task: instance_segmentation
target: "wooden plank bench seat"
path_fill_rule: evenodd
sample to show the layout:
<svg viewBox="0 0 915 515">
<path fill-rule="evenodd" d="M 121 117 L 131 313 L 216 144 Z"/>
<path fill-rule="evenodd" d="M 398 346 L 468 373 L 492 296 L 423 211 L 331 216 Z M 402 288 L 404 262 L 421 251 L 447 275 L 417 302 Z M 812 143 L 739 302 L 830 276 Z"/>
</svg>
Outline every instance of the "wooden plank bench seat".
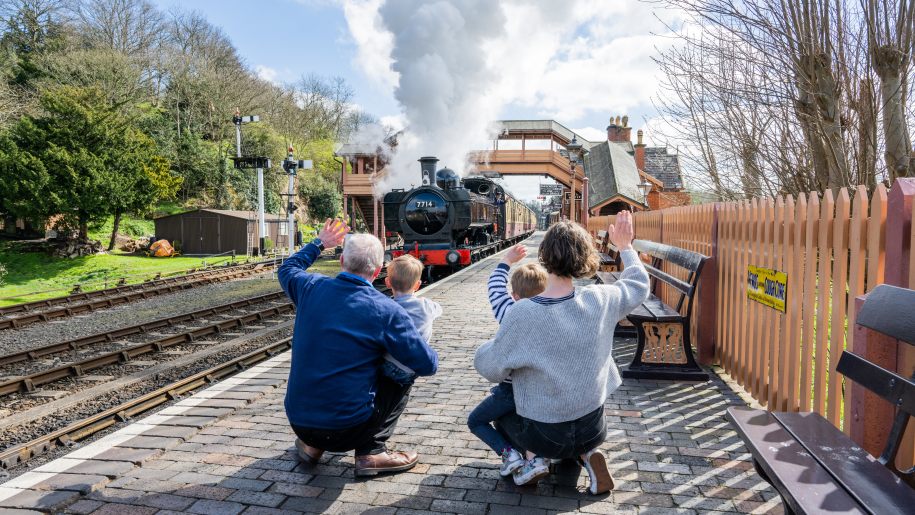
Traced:
<svg viewBox="0 0 915 515">
<path fill-rule="evenodd" d="M 632 362 L 621 374 L 626 378 L 685 380 L 690 381 L 707 381 L 709 376 L 696 362 L 691 348 L 690 323 L 694 298 L 701 270 L 707 256 L 676 247 L 644 240 L 635 240 L 632 245 L 635 250 L 651 258 L 651 264 L 644 265 L 651 278 L 651 293 L 648 299 L 627 316 L 627 321 L 635 327 L 638 340 L 637 348 Z M 666 284 L 680 293 L 675 306 L 671 306 L 662 301 L 656 294 L 662 284 Z M 664 263 L 687 270 L 687 281 L 680 280 L 661 269 Z M 598 272 L 596 277 L 597 283 L 610 284 L 618 280 L 621 272 Z"/>
<path fill-rule="evenodd" d="M 908 420 L 915 412 L 915 374 L 907 379 L 845 350 L 836 366 L 838 372 L 896 406 L 897 413 L 892 427 L 888 428 L 887 445 L 879 458 L 872 457 L 840 430 L 817 413 L 774 413 L 746 408 L 728 408 L 727 417 L 747 446 L 752 455 L 757 472 L 781 494 L 786 513 L 857 513 L 882 514 L 915 512 L 915 474 L 911 471 L 899 471 L 895 466 L 895 460 Z M 915 345 L 915 291 L 881 284 L 870 293 L 857 319 L 859 325 Z"/>
<path fill-rule="evenodd" d="M 611 245 L 609 241 L 608 231 L 602 230 L 597 232 L 596 240 L 595 242 L 600 261 L 600 265 L 599 270 L 602 272 L 612 272 L 620 269 L 619 263 L 618 254 L 610 249 Z"/>
</svg>

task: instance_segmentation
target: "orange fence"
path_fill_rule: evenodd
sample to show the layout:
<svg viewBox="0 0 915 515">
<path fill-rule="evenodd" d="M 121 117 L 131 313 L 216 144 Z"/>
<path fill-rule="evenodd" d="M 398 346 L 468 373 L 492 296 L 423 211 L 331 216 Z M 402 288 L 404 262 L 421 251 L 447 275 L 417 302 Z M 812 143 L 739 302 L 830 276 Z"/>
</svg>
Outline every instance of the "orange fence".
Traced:
<svg viewBox="0 0 915 515">
<path fill-rule="evenodd" d="M 858 387 L 847 383 L 834 369 L 840 355 L 847 348 L 907 377 L 915 368 L 915 351 L 903 343 L 892 349 L 854 324 L 861 297 L 882 282 L 915 288 L 915 226 L 912 222 L 912 206 L 915 201 L 915 179 L 900 179 L 889 192 L 882 185 L 869 194 L 865 187 L 803 196 L 679 207 L 635 214 L 636 237 L 681 247 L 710 256 L 702 273 L 693 325 L 699 360 L 707 364 L 716 361 L 745 391 L 772 411 L 816 411 L 875 453 L 879 453 L 893 407 L 883 406 Z M 787 291 L 784 313 L 748 298 L 748 269 L 751 265 L 786 273 Z M 607 228 L 610 217 L 593 217 L 588 221 L 591 232 Z M 909 432 L 906 459 L 911 461 L 915 436 Z M 671 305 L 673 292 L 661 291 L 657 294 Z"/>
</svg>

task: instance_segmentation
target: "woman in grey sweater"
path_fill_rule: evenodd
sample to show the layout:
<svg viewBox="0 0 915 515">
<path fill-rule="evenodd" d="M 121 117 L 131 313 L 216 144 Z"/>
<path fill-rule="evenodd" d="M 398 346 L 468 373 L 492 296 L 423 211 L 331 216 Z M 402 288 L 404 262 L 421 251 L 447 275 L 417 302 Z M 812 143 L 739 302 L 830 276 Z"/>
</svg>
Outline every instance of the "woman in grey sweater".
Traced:
<svg viewBox="0 0 915 515">
<path fill-rule="evenodd" d="M 575 288 L 572 279 L 591 276 L 597 270 L 598 258 L 589 234 L 578 224 L 560 221 L 548 230 L 539 248 L 539 259 L 549 274 L 547 288 L 541 295 L 517 302 L 506 315 L 494 339 L 481 346 L 475 355 L 475 367 L 482 376 L 493 382 L 500 382 L 511 374 L 517 411 L 498 420 L 497 427 L 514 446 L 527 451 L 528 463 L 518 471 L 522 483 L 534 483 L 549 473 L 545 459 L 579 458 L 590 475 L 592 494 L 605 493 L 614 487 L 605 458 L 598 448 L 606 436 L 603 406 L 607 396 L 621 384 L 621 377 L 612 356 L 614 330 L 617 323 L 645 300 L 649 293 L 649 278 L 636 252 L 632 248 L 633 230 L 630 212 L 621 212 L 610 229 L 610 239 L 619 250 L 625 269 L 613 285 L 592 285 Z"/>
</svg>

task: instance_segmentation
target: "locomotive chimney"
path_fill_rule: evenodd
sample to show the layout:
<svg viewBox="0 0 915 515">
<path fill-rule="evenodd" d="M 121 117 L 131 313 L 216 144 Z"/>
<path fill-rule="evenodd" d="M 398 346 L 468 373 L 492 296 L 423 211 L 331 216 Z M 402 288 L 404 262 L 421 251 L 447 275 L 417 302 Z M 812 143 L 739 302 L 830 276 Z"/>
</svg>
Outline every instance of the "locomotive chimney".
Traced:
<svg viewBox="0 0 915 515">
<path fill-rule="evenodd" d="M 435 183 L 436 164 L 439 160 L 438 158 L 431 156 L 427 156 L 419 159 L 421 164 L 422 176 L 422 185 L 427 186 Z"/>
</svg>

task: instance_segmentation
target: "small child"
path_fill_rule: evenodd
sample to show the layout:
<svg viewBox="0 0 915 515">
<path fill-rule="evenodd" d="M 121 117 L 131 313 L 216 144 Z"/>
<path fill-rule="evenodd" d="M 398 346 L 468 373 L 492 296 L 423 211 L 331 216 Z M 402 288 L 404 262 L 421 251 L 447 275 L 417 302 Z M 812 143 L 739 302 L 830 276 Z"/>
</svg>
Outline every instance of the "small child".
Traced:
<svg viewBox="0 0 915 515">
<path fill-rule="evenodd" d="M 420 287 L 423 268 L 422 263 L 411 255 L 405 254 L 394 259 L 387 266 L 387 276 L 384 283 L 392 290 L 393 300 L 403 307 L 412 320 L 417 330 L 428 343 L 432 335 L 434 319 L 439 317 L 442 313 L 442 307 L 437 303 L 425 297 L 417 297 L 413 294 Z M 415 372 L 389 354 L 385 354 L 381 370 L 382 374 L 402 385 L 412 385 L 416 378 Z"/>
<path fill-rule="evenodd" d="M 468 416 L 468 426 L 473 433 L 502 457 L 500 473 L 503 477 L 514 474 L 516 484 L 526 484 L 532 476 L 542 472 L 546 465 L 544 459 L 536 457 L 527 461 L 518 450 L 514 449 L 494 427 L 492 422 L 507 414 L 515 411 L 515 405 L 510 378 L 492 388 L 491 395 L 482 401 Z M 511 248 L 490 276 L 488 283 L 489 298 L 495 319 L 500 323 L 509 309 L 517 300 L 536 296 L 545 290 L 547 282 L 547 273 L 543 267 L 535 263 L 531 263 L 519 266 L 511 276 L 511 296 L 507 290 L 508 278 L 510 267 L 525 257 L 528 249 L 520 244 Z"/>
</svg>

